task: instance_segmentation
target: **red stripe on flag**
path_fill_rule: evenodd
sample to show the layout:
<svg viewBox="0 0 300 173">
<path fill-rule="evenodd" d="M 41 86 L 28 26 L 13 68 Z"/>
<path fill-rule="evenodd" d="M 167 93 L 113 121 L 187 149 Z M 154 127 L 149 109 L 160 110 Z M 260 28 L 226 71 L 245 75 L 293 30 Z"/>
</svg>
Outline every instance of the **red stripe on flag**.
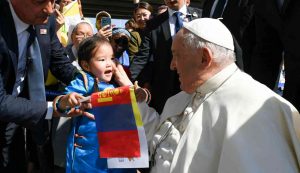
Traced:
<svg viewBox="0 0 300 173">
<path fill-rule="evenodd" d="M 131 104 L 131 102 L 129 86 L 123 86 L 125 87 L 120 87 L 112 89 L 108 89 L 104 91 L 95 93 L 92 94 L 91 99 L 91 100 L 93 107 L 100 106 L 107 106 L 117 104 Z"/>
<path fill-rule="evenodd" d="M 125 157 L 130 158 L 135 157 L 139 157 L 141 156 L 140 149 L 140 145 L 138 135 L 138 131 L 136 130 L 132 130 L 128 131 L 124 131 L 104 132 L 98 132 L 98 139 L 100 146 L 100 158 L 116 158 Z"/>
</svg>

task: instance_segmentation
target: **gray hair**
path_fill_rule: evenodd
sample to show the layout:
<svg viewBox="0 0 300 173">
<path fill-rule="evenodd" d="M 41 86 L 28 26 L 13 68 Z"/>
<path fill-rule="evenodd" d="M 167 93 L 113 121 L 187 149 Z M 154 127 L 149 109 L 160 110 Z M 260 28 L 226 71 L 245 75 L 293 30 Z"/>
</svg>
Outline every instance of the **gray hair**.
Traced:
<svg viewBox="0 0 300 173">
<path fill-rule="evenodd" d="M 73 29 L 71 34 L 75 33 L 76 32 L 77 32 L 78 27 L 81 25 L 87 25 L 91 27 L 93 31 L 93 26 L 88 22 L 83 20 L 81 21 L 75 25 L 75 27 Z"/>
<path fill-rule="evenodd" d="M 205 47 L 211 50 L 214 58 L 213 61 L 217 64 L 221 66 L 230 62 L 234 62 L 236 60 L 234 51 L 228 49 L 210 42 L 201 38 L 198 36 L 187 30 L 189 32 L 184 33 L 183 36 L 183 45 L 187 46 L 188 47 L 193 51 L 198 50 L 196 49 Z"/>
</svg>

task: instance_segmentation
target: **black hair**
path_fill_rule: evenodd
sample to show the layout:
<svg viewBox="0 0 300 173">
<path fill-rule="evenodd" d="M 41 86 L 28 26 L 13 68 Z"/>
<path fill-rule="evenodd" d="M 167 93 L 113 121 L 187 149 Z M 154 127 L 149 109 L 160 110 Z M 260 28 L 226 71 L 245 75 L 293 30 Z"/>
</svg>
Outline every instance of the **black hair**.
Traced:
<svg viewBox="0 0 300 173">
<path fill-rule="evenodd" d="M 134 10 L 134 14 L 135 14 L 137 10 L 141 8 L 144 9 L 145 9 L 151 12 L 152 14 L 153 12 L 153 7 L 147 2 L 139 2 L 138 4 L 137 2 L 136 8 Z"/>
<path fill-rule="evenodd" d="M 96 47 L 97 48 L 99 46 L 107 44 L 107 45 L 111 46 L 110 42 L 104 37 L 103 37 L 96 35 L 91 36 L 93 37 L 89 37 L 85 39 L 79 44 L 78 55 L 78 62 L 81 68 L 84 69 L 81 65 L 81 62 L 84 61 L 89 62 L 93 57 L 93 55 Z"/>
</svg>

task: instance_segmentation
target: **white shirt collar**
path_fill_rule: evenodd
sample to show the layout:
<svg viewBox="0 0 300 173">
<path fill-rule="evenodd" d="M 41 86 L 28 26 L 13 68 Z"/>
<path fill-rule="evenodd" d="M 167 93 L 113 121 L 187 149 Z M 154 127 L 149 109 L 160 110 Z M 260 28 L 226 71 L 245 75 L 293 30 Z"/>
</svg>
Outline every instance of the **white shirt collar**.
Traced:
<svg viewBox="0 0 300 173">
<path fill-rule="evenodd" d="M 231 76 L 238 68 L 235 63 L 232 63 L 232 64 L 228 66 L 219 72 L 199 87 L 198 87 L 196 91 L 204 95 L 213 91 L 218 88 L 221 84 Z"/>
<path fill-rule="evenodd" d="M 178 10 L 180 12 L 185 16 L 187 15 L 187 7 L 185 4 L 183 7 Z M 173 16 L 173 15 L 176 11 L 171 9 L 172 8 L 168 8 L 169 17 Z"/>
<path fill-rule="evenodd" d="M 9 4 L 10 8 L 13 18 L 17 34 L 18 35 L 24 31 L 28 28 L 29 24 L 27 24 L 22 21 L 21 20 L 17 15 L 15 12 L 11 3 L 10 0 L 7 0 Z"/>
</svg>

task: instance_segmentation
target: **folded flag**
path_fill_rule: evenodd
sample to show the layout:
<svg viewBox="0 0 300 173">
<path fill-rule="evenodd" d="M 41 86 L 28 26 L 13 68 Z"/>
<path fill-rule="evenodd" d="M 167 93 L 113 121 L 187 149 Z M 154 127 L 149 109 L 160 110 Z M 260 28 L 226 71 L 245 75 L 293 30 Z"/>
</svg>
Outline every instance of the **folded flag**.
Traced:
<svg viewBox="0 0 300 173">
<path fill-rule="evenodd" d="M 95 116 L 96 124 L 98 135 L 100 158 L 136 158 L 141 157 L 141 149 L 139 137 L 144 135 L 139 135 L 138 126 L 142 127 L 143 126 L 140 114 L 136 102 L 133 88 L 128 86 L 105 90 L 104 91 L 92 94 L 91 99 L 93 107 L 92 112 Z M 143 127 L 142 132 L 144 133 Z"/>
</svg>

